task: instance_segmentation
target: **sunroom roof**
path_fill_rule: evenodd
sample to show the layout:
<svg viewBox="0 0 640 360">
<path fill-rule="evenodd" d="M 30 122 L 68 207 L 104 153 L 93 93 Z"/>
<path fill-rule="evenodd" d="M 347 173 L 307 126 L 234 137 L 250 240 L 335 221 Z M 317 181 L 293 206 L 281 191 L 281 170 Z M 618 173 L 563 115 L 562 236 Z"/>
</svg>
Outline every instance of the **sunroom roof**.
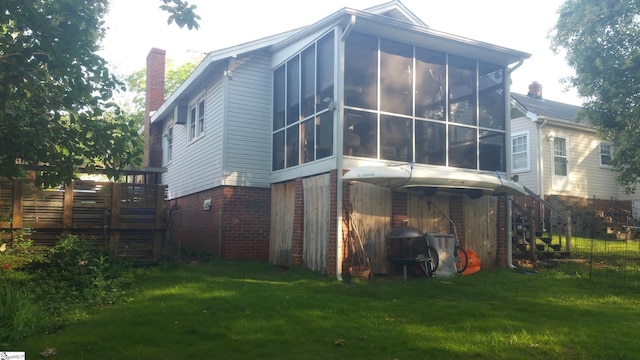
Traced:
<svg viewBox="0 0 640 360">
<path fill-rule="evenodd" d="M 400 1 L 395 0 L 366 10 L 359 10 L 348 8 L 344 8 L 309 26 L 243 44 L 209 53 L 188 78 L 164 103 L 151 117 L 152 122 L 165 118 L 171 114 L 174 104 L 187 97 L 192 89 L 198 86 L 200 77 L 221 66 L 229 59 L 240 55 L 262 49 L 274 51 L 284 48 L 297 41 L 311 34 L 338 26 L 344 27 L 347 36 L 350 31 L 356 31 L 406 43 L 505 66 L 519 62 L 531 56 L 527 53 L 435 30 L 429 27 L 402 5 Z"/>
</svg>

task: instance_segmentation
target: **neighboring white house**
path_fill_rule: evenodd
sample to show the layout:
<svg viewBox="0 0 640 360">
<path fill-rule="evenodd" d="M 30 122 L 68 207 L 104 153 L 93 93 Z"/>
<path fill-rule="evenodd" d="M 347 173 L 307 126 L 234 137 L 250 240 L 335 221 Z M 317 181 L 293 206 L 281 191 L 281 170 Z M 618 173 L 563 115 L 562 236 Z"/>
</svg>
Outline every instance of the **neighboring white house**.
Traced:
<svg viewBox="0 0 640 360">
<path fill-rule="evenodd" d="M 366 227 L 366 245 L 376 272 L 390 272 L 385 256 L 385 234 L 393 227 L 408 223 L 424 231 L 449 233 L 453 231 L 445 217 L 428 204 L 436 204 L 457 223 L 460 240 L 479 253 L 486 267 L 508 265 L 506 196 L 485 196 L 494 193 L 461 180 L 480 176 L 507 182 L 509 178 L 509 94 L 510 72 L 530 54 L 433 30 L 397 0 L 364 10 L 344 8 L 304 28 L 211 52 L 173 95 L 162 97 L 164 51 L 153 49 L 148 58 L 147 120 L 148 138 L 147 165 L 166 168 L 161 181 L 168 186 L 171 246 L 203 248 L 225 258 L 258 258 L 284 265 L 303 265 L 324 273 L 340 275 L 349 264 L 350 252 L 342 220 L 349 209 Z M 388 188 L 341 180 L 346 170 L 372 166 L 401 166 L 450 174 L 452 182 L 462 187 L 434 186 L 397 193 Z"/>
<path fill-rule="evenodd" d="M 612 158 L 614 143 L 601 140 L 596 130 L 585 121 L 577 121 L 576 116 L 581 107 L 549 100 L 542 97 L 541 85 L 535 82 L 531 84 L 527 95 L 512 93 L 511 128 L 511 167 L 512 175 L 517 175 L 519 182 L 544 198 L 557 197 L 570 197 L 611 201 L 619 201 L 632 200 L 636 209 L 637 196 L 628 196 L 616 182 L 616 174 L 609 165 Z M 634 209 L 634 217 L 638 218 L 638 213 Z"/>
</svg>

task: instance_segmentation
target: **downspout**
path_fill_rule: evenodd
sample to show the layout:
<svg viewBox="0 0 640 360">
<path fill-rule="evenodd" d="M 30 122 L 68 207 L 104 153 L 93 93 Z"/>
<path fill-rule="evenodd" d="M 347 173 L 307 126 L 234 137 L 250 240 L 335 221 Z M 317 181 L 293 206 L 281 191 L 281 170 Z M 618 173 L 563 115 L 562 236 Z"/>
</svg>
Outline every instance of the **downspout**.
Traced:
<svg viewBox="0 0 640 360">
<path fill-rule="evenodd" d="M 544 169 L 543 165 L 542 148 L 542 129 L 547 123 L 547 118 L 543 118 L 541 123 L 536 115 L 535 119 L 537 130 L 537 141 L 538 141 L 536 161 L 537 179 L 538 187 L 537 185 L 538 195 L 544 200 L 544 178 L 543 173 Z M 540 208 L 543 227 L 543 232 L 547 228 L 547 224 L 544 224 L 545 215 L 545 208 L 541 203 Z"/>
<path fill-rule="evenodd" d="M 344 99 L 344 93 L 343 85 L 344 81 L 344 62 L 345 40 L 355 25 L 356 19 L 356 15 L 351 15 L 350 21 L 345 28 L 340 38 L 338 49 L 334 57 L 334 61 L 337 65 L 336 88 L 337 97 L 334 101 L 334 115 L 334 119 L 337 119 L 336 124 L 336 130 L 337 134 L 336 139 L 336 188 L 336 206 L 337 218 L 336 241 L 336 277 L 338 281 L 343 281 L 342 271 L 343 255 L 343 181 L 343 154 L 344 150 L 343 139 L 343 107 L 342 101 L 336 101 L 336 99 Z"/>
<path fill-rule="evenodd" d="M 536 169 L 538 176 L 537 182 L 538 182 L 537 190 L 540 197 L 544 197 L 544 178 L 543 174 L 544 168 L 543 168 L 542 147 L 543 143 L 542 138 L 542 129 L 547 123 L 547 119 L 543 119 L 540 122 L 538 118 L 534 113 L 535 118 L 531 117 L 532 121 L 536 122 L 537 128 L 537 142 L 538 140 L 537 148 L 536 165 Z"/>
<path fill-rule="evenodd" d="M 511 195 L 507 195 L 507 261 L 509 269 L 513 269 L 517 268 L 513 264 L 513 247 L 512 231 L 512 204 Z"/>
<path fill-rule="evenodd" d="M 507 71 L 509 75 L 518 68 L 524 63 L 524 58 L 522 58 L 512 67 L 507 69 Z"/>
<path fill-rule="evenodd" d="M 507 195 L 507 230 L 506 228 L 507 236 L 507 262 L 509 268 L 514 269 L 513 260 L 513 247 L 511 235 L 513 230 L 512 227 L 512 205 L 510 195 Z M 506 99 L 508 99 L 505 105 L 505 112 L 509 117 L 509 121 L 507 121 L 507 134 L 509 134 L 511 130 L 511 105 L 510 107 L 511 101 L 510 88 L 507 87 Z M 511 73 L 521 66 L 524 62 L 524 58 L 522 58 L 512 67 L 507 69 L 508 78 L 510 82 Z M 511 179 L 511 151 L 509 151 L 509 155 L 507 158 L 507 177 Z"/>
</svg>

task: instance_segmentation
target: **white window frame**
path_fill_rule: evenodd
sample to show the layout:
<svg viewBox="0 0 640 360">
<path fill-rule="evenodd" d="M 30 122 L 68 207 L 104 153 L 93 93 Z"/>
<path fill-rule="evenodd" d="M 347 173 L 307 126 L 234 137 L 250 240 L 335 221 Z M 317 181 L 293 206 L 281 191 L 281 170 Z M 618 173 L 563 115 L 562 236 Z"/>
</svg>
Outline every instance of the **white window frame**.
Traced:
<svg viewBox="0 0 640 360">
<path fill-rule="evenodd" d="M 190 104 L 188 114 L 187 138 L 187 142 L 192 142 L 203 136 L 205 133 L 206 125 L 205 127 L 206 113 L 206 104 L 204 96 L 199 96 L 196 101 Z"/>
<path fill-rule="evenodd" d="M 608 147 L 609 151 L 608 156 L 609 154 L 609 161 L 613 160 L 613 145 L 610 143 L 605 142 L 601 142 L 599 145 L 599 163 L 601 167 L 611 167 L 610 163 L 605 165 L 602 161 L 603 152 L 602 151 L 603 146 L 604 146 Z"/>
<path fill-rule="evenodd" d="M 163 135 L 163 150 L 164 164 L 170 164 L 172 159 L 172 155 L 175 144 L 175 138 L 173 126 L 173 123 L 169 123 L 165 128 L 165 131 Z"/>
<path fill-rule="evenodd" d="M 511 172 L 516 173 L 527 172 L 531 170 L 531 160 L 530 137 L 530 133 L 527 129 L 526 131 L 522 131 L 513 133 L 510 138 L 511 167 Z M 514 140 L 521 137 L 525 137 L 525 150 L 520 152 L 514 153 Z M 515 167 L 514 155 L 521 154 L 526 153 L 526 166 L 518 168 Z"/>
</svg>

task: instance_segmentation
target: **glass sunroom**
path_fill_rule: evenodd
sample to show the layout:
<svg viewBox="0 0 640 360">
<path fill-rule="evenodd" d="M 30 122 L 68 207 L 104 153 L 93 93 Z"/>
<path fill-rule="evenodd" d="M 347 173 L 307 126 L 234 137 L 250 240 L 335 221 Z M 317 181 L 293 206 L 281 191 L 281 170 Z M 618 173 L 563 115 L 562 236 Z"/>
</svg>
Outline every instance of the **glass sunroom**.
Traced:
<svg viewBox="0 0 640 360">
<path fill-rule="evenodd" d="M 361 31 L 357 28 L 344 33 L 337 29 L 328 32 L 275 67 L 273 74 L 273 102 L 272 169 L 274 173 L 291 170 L 341 154 L 346 167 L 373 163 L 413 163 L 417 165 L 461 169 L 480 172 L 505 173 L 508 167 L 506 142 L 508 138 L 507 107 L 509 65 L 521 60 L 525 54 L 483 43 L 448 39 L 446 35 L 427 30 L 406 29 L 376 33 Z M 373 30 L 373 26 L 362 26 L 362 30 Z"/>
</svg>

